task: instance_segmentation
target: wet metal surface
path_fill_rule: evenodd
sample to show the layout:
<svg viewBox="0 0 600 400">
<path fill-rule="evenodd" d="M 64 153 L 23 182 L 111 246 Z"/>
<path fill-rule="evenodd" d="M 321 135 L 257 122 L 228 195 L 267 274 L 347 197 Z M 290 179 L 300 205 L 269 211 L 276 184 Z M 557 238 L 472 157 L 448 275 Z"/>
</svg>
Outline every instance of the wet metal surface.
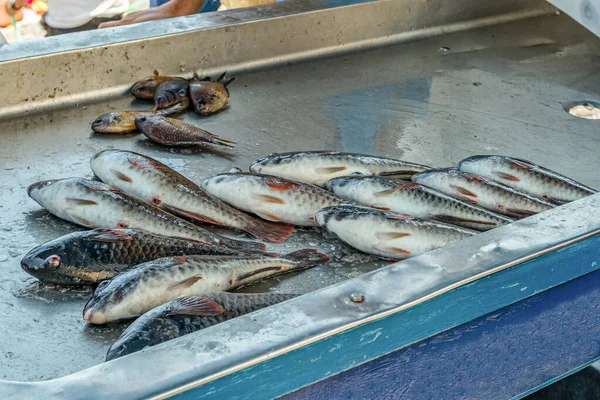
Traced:
<svg viewBox="0 0 600 400">
<path fill-rule="evenodd" d="M 102 362 L 110 343 L 120 334 L 123 324 L 102 328 L 84 326 L 80 314 L 89 292 L 42 286 L 20 269 L 19 259 L 29 248 L 77 228 L 49 215 L 25 195 L 27 185 L 37 180 L 75 176 L 91 176 L 88 160 L 96 152 L 106 148 L 121 148 L 140 152 L 164 162 L 195 181 L 237 166 L 246 169 L 251 161 L 272 152 L 330 149 L 372 153 L 440 167 L 449 166 L 472 154 L 497 153 L 526 158 L 599 189 L 597 153 L 600 145 L 597 122 L 576 118 L 563 111 L 562 103 L 581 99 L 596 100 L 600 99 L 600 62 L 597 56 L 600 45 L 598 39 L 567 17 L 555 16 L 492 27 L 326 60 L 238 76 L 231 86 L 231 109 L 205 119 L 188 112 L 183 118 L 219 136 L 238 142 L 236 151 L 229 155 L 171 150 L 149 143 L 142 135 L 94 136 L 88 126 L 100 114 L 114 110 L 150 108 L 150 104 L 124 96 L 116 100 L 1 122 L 0 129 L 0 311 L 3 320 L 0 326 L 0 380 L 42 380 L 62 376 Z M 283 253 L 302 247 L 315 247 L 334 255 L 333 263 L 298 274 L 284 276 L 244 290 L 270 290 L 293 293 L 305 293 L 372 270 L 387 263 L 357 253 L 313 229 L 298 229 L 287 243 L 269 248 Z"/>
</svg>

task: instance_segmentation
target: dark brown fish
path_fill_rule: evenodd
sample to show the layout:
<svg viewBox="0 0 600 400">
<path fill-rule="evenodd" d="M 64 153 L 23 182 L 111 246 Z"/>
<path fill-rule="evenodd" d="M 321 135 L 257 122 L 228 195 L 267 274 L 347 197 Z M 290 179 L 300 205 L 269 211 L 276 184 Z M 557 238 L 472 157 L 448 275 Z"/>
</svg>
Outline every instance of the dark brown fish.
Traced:
<svg viewBox="0 0 600 400">
<path fill-rule="evenodd" d="M 200 78 L 195 74 L 193 79 L 190 83 L 189 89 L 191 101 L 195 111 L 201 115 L 209 115 L 223 110 L 226 106 L 230 98 L 227 86 L 236 78 L 225 78 L 225 72 L 215 81 L 211 81 L 210 78 Z"/>
<path fill-rule="evenodd" d="M 163 83 L 173 81 L 179 81 L 186 80 L 185 78 L 174 76 L 149 76 L 139 81 L 132 87 L 131 91 L 133 95 L 137 98 L 147 100 L 153 100 L 155 95 L 156 89 Z"/>
<path fill-rule="evenodd" d="M 256 293 L 248 294 L 244 293 L 210 292 L 203 294 L 178 298 L 149 311 L 134 321 L 110 348 L 106 356 L 107 361 L 141 350 L 214 325 L 298 296 L 294 294 L 268 293 Z"/>
<path fill-rule="evenodd" d="M 241 255 L 242 253 L 224 246 L 213 246 L 189 239 L 163 236 L 136 229 L 96 229 L 87 231 L 81 231 L 68 234 L 34 248 L 23 257 L 21 264 L 24 271 L 44 282 L 68 285 L 91 285 L 113 277 L 119 273 L 126 271 L 139 264 L 168 256 L 199 255 Z"/>
<path fill-rule="evenodd" d="M 194 125 L 172 118 L 161 116 L 143 116 L 135 120 L 135 124 L 140 131 L 151 140 L 166 146 L 177 146 L 214 145 L 232 148 L 235 142 L 222 139 Z"/>
<path fill-rule="evenodd" d="M 169 81 L 161 84 L 156 90 L 154 98 L 154 103 L 155 105 L 153 111 L 160 110 L 166 115 L 178 113 L 187 109 L 190 103 L 190 99 L 188 95 L 189 81 L 185 80 L 178 80 L 176 81 Z"/>
<path fill-rule="evenodd" d="M 112 112 L 104 114 L 97 118 L 91 125 L 92 130 L 97 133 L 130 133 L 138 130 L 135 124 L 135 119 L 139 117 L 156 115 L 156 113 L 151 111 L 124 111 L 120 112 Z"/>
</svg>

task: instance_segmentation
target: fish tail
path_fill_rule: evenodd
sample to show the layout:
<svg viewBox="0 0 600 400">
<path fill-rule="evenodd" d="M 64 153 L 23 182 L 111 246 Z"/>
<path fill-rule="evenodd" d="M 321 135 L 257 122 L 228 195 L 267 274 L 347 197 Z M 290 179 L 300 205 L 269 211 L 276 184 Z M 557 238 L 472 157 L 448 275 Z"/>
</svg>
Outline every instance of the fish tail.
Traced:
<svg viewBox="0 0 600 400">
<path fill-rule="evenodd" d="M 262 240 L 271 243 L 281 243 L 287 239 L 292 233 L 294 229 L 294 226 L 264 221 L 256 219 L 251 225 L 245 228 L 245 231 Z"/>
<path fill-rule="evenodd" d="M 311 267 L 320 264 L 329 262 L 331 259 L 328 255 L 321 253 L 315 249 L 307 249 L 309 248 L 300 250 L 287 254 L 282 258 L 285 258 L 294 261 L 301 267 Z"/>
<path fill-rule="evenodd" d="M 257 242 L 251 241 L 236 240 L 232 239 L 228 239 L 222 241 L 224 245 L 232 249 L 244 252 L 259 253 L 264 253 L 267 249 L 265 244 Z"/>
</svg>

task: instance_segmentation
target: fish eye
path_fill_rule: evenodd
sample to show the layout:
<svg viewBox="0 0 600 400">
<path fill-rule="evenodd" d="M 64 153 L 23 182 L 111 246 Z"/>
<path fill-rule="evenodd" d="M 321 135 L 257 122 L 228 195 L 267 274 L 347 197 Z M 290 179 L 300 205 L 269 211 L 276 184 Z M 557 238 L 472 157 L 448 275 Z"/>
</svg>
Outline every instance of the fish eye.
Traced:
<svg viewBox="0 0 600 400">
<path fill-rule="evenodd" d="M 147 119 L 147 117 L 141 117 L 136 120 L 140 122 L 145 122 Z"/>
<path fill-rule="evenodd" d="M 100 291 L 104 288 L 108 286 L 110 282 L 110 280 L 105 280 L 101 282 L 100 282 L 95 291 L 93 297 L 96 298 L 98 297 Z"/>
<path fill-rule="evenodd" d="M 159 102 L 159 103 L 163 101 L 163 96 L 160 96 L 160 94 L 157 98 L 157 102 Z"/>
<path fill-rule="evenodd" d="M 52 268 L 56 268 L 60 267 L 61 263 L 61 258 L 57 255 L 52 255 L 45 259 L 45 265 L 46 265 Z"/>
</svg>

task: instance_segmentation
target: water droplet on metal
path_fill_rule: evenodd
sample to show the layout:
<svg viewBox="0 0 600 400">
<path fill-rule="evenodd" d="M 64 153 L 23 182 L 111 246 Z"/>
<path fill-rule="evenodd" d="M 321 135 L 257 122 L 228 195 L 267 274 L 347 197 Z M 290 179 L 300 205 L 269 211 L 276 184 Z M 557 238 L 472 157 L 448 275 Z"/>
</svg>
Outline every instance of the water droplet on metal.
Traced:
<svg viewBox="0 0 600 400">
<path fill-rule="evenodd" d="M 447 52 L 451 50 L 449 47 L 443 46 L 442 48 L 441 46 L 439 50 L 442 52 Z"/>
<path fill-rule="evenodd" d="M 350 296 L 350 300 L 355 303 L 360 303 L 364 301 L 365 299 L 365 294 L 363 293 L 352 293 Z"/>
</svg>

